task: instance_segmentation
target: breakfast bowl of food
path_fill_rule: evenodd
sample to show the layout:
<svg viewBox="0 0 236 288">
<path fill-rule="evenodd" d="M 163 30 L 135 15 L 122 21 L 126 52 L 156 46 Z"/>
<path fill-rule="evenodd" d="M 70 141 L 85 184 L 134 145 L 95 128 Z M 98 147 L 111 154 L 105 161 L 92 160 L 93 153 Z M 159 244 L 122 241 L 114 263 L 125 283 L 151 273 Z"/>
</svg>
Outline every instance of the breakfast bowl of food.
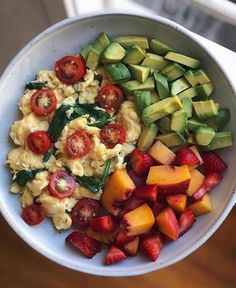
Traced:
<svg viewBox="0 0 236 288">
<path fill-rule="evenodd" d="M 233 139 L 236 129 L 234 123 L 236 107 L 235 90 L 213 55 L 195 39 L 189 31 L 171 21 L 155 16 L 143 16 L 121 12 L 98 14 L 64 20 L 43 32 L 22 49 L 9 65 L 1 77 L 0 86 L 1 155 L 0 202 L 1 213 L 18 235 L 38 252 L 61 265 L 76 270 L 97 275 L 116 276 L 137 275 L 164 268 L 182 259 L 195 250 L 209 238 L 221 224 L 235 203 L 234 189 L 236 164 L 234 160 L 235 146 Z"/>
</svg>

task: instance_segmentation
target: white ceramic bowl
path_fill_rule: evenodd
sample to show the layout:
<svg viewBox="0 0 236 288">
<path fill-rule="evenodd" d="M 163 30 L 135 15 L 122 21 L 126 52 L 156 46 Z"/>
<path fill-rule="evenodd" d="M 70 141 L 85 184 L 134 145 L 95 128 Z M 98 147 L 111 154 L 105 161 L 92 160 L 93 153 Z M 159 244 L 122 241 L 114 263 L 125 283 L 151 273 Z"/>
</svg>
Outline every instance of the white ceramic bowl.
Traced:
<svg viewBox="0 0 236 288">
<path fill-rule="evenodd" d="M 33 78 L 39 69 L 52 69 L 56 60 L 65 55 L 78 53 L 80 49 L 90 42 L 102 31 L 106 32 L 109 36 L 122 35 L 144 35 L 149 37 L 158 38 L 182 52 L 199 59 L 215 84 L 214 98 L 231 109 L 232 120 L 227 128 L 233 130 L 236 136 L 236 127 L 234 123 L 236 116 L 236 104 L 235 91 L 214 57 L 209 51 L 193 38 L 191 33 L 177 24 L 156 16 L 147 17 L 122 13 L 91 15 L 83 17 L 67 19 L 53 26 L 42 33 L 28 44 L 11 62 L 2 76 L 0 83 L 0 97 L 1 101 L 0 110 L 0 147 L 1 151 L 0 158 L 1 165 L 0 170 L 0 206 L 2 214 L 17 234 L 36 250 L 43 255 L 60 264 L 70 268 L 92 274 L 112 276 L 138 275 L 168 266 L 182 259 L 198 248 L 202 244 L 214 233 L 230 211 L 235 202 L 235 197 L 233 193 L 236 181 L 235 173 L 236 169 L 236 146 L 224 150 L 222 154 L 229 167 L 222 182 L 211 194 L 214 208 L 212 212 L 204 216 L 199 217 L 192 229 L 177 241 L 165 246 L 156 262 L 150 262 L 141 256 L 135 257 L 108 267 L 102 265 L 104 252 L 98 254 L 90 261 L 66 246 L 64 240 L 69 231 L 59 233 L 54 230 L 49 220 L 44 221 L 41 225 L 30 227 L 21 219 L 21 208 L 16 196 L 9 193 L 11 178 L 9 170 L 4 164 L 8 152 L 12 147 L 8 135 L 11 124 L 20 117 L 17 107 L 17 103 L 22 94 L 25 83 Z"/>
</svg>

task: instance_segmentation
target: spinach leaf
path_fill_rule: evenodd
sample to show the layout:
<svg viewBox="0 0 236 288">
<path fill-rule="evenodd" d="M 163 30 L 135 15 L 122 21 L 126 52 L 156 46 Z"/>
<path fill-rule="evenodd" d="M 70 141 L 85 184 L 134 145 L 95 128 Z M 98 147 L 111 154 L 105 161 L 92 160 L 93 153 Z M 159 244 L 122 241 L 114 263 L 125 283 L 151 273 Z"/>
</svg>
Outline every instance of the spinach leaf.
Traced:
<svg viewBox="0 0 236 288">
<path fill-rule="evenodd" d="M 44 87 L 45 87 L 45 86 L 47 83 L 47 81 L 32 81 L 28 83 L 27 83 L 25 87 L 25 89 L 33 90 L 34 89 L 40 89 Z"/>
<path fill-rule="evenodd" d="M 16 175 L 13 181 L 17 183 L 18 185 L 22 186 L 26 185 L 27 182 L 33 180 L 37 173 L 44 171 L 46 169 L 40 168 L 38 169 L 32 170 L 24 169 L 16 173 Z"/>
<path fill-rule="evenodd" d="M 44 154 L 43 161 L 43 162 L 47 162 L 49 160 L 53 153 L 52 150 L 49 150 L 48 152 Z"/>
<path fill-rule="evenodd" d="M 102 175 L 101 179 L 97 179 L 91 176 L 76 176 L 76 182 L 77 182 L 82 186 L 88 189 L 92 192 L 96 194 L 100 191 L 100 190 L 106 183 L 110 172 L 111 160 L 112 159 L 110 159 L 106 161 L 106 165 L 105 167 L 103 177 Z"/>
</svg>

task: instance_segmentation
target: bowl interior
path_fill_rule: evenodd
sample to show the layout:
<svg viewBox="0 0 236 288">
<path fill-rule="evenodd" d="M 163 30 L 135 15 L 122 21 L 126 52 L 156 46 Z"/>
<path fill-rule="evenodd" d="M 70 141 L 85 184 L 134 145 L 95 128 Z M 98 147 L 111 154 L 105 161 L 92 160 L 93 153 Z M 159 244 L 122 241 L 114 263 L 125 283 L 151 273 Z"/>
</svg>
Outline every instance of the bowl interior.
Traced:
<svg viewBox="0 0 236 288">
<path fill-rule="evenodd" d="M 70 231 L 59 233 L 54 230 L 49 220 L 38 226 L 34 227 L 27 226 L 20 217 L 21 210 L 17 196 L 9 193 L 11 178 L 8 168 L 4 164 L 7 154 L 12 147 L 8 135 L 11 124 L 20 117 L 17 108 L 17 103 L 22 94 L 25 83 L 33 79 L 38 70 L 47 69 L 53 69 L 55 61 L 64 55 L 75 54 L 89 42 L 93 40 L 99 33 L 106 32 L 109 36 L 124 35 L 144 35 L 151 38 L 159 38 L 179 51 L 195 57 L 201 61 L 203 67 L 209 74 L 215 85 L 215 91 L 213 96 L 221 105 L 231 108 L 232 121 L 227 128 L 233 130 L 236 134 L 236 127 L 233 123 L 236 115 L 236 103 L 233 91 L 223 73 L 218 66 L 205 50 L 183 32 L 182 28 L 162 19 L 157 20 L 139 16 L 118 14 L 110 15 L 108 14 L 79 19 L 67 20 L 49 29 L 31 42 L 9 66 L 0 83 L 0 96 L 1 100 L 0 111 L 0 145 L 1 149 L 0 160 L 1 164 L 0 173 L 0 206 L 3 215 L 18 234 L 36 250 L 58 263 L 77 270 L 95 274 L 115 276 L 140 274 L 164 267 L 179 260 L 193 251 L 211 235 L 210 231 L 214 231 L 223 219 L 222 214 L 226 209 L 229 213 L 228 205 L 235 183 L 236 162 L 232 156 L 236 151 L 235 145 L 229 149 L 225 149 L 222 154 L 229 167 L 222 183 L 211 193 L 214 209 L 210 214 L 198 218 L 191 231 L 182 237 L 176 242 L 166 245 L 156 263 L 150 263 L 141 256 L 131 258 L 122 263 L 108 267 L 102 265 L 104 252 L 94 257 L 92 261 L 84 258 L 64 244 L 64 240 Z"/>
</svg>

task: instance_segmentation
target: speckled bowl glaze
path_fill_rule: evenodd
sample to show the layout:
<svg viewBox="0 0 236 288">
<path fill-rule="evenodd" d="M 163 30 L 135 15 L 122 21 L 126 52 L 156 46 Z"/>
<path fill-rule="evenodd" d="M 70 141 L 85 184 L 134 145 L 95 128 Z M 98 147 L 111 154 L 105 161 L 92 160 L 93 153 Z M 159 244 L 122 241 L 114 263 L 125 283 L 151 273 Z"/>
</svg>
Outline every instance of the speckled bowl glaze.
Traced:
<svg viewBox="0 0 236 288">
<path fill-rule="evenodd" d="M 236 168 L 236 146 L 226 149 L 221 153 L 230 167 L 221 183 L 211 194 L 214 208 L 212 212 L 204 216 L 199 217 L 192 229 L 177 241 L 166 245 L 156 262 L 150 262 L 141 256 L 134 257 L 108 267 L 102 264 L 106 250 L 98 254 L 91 260 L 87 259 L 66 245 L 64 240 L 70 231 L 57 233 L 48 219 L 40 225 L 31 228 L 21 218 L 21 209 L 17 196 L 9 193 L 11 178 L 9 170 L 4 164 L 8 152 L 12 147 L 8 135 L 11 124 L 20 117 L 17 108 L 17 103 L 23 92 L 25 83 L 34 78 L 38 70 L 45 69 L 53 69 L 55 61 L 65 55 L 78 53 L 80 49 L 90 42 L 101 32 L 106 32 L 109 36 L 124 35 L 144 35 L 151 38 L 158 38 L 180 51 L 200 60 L 204 69 L 208 72 L 215 85 L 214 97 L 219 103 L 224 104 L 227 96 L 227 105 L 231 110 L 232 120 L 227 128 L 233 130 L 236 136 L 236 125 L 233 124 L 236 117 L 236 102 L 235 93 L 230 82 L 220 66 L 215 56 L 211 52 L 192 36 L 190 32 L 173 22 L 156 16 L 144 16 L 121 12 L 117 13 L 108 13 L 88 15 L 82 17 L 70 18 L 56 24 L 40 34 L 21 50 L 9 65 L 3 74 L 0 81 L 0 97 L 1 101 L 0 110 L 0 147 L 1 151 L 0 156 L 1 165 L 0 176 L 0 204 L 1 212 L 9 224 L 21 238 L 25 240 L 30 246 L 46 257 L 62 265 L 75 270 L 98 275 L 117 276 L 137 275 L 160 269 L 170 265 L 182 259 L 194 251 L 208 239 L 220 225 L 228 214 L 235 203 L 236 198 L 233 192 L 236 182 L 235 172 Z"/>
</svg>

